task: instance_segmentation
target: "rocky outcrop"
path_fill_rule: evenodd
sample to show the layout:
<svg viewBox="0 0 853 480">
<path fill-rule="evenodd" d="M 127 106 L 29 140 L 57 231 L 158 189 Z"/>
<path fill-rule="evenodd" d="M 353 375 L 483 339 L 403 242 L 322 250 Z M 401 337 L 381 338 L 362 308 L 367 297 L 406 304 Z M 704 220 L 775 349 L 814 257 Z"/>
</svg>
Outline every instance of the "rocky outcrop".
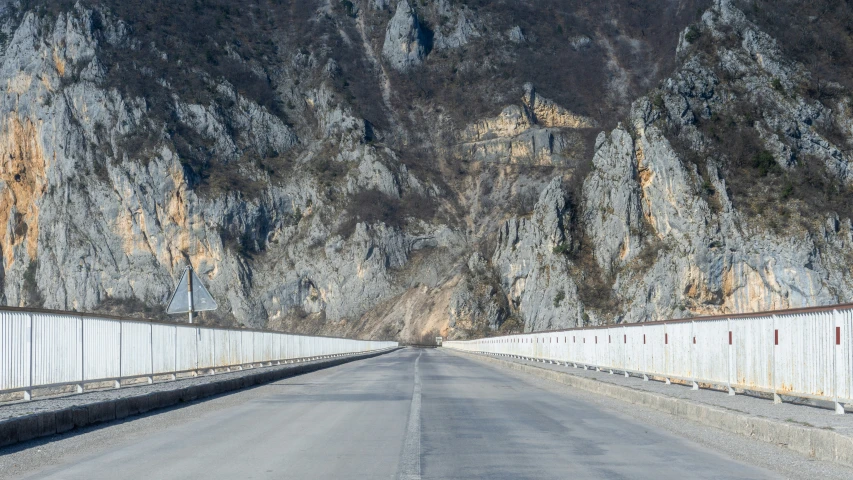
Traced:
<svg viewBox="0 0 853 480">
<path fill-rule="evenodd" d="M 442 18 L 445 19 L 445 25 L 435 31 L 433 42 L 434 46 L 437 50 L 446 49 L 454 49 L 462 47 L 466 45 L 472 40 L 481 36 L 475 24 L 472 14 L 466 9 L 462 9 L 458 10 L 450 8 L 445 2 L 441 2 L 439 8 Z"/>
<path fill-rule="evenodd" d="M 538 165 L 565 165 L 570 159 L 578 154 L 582 142 L 575 130 L 592 127 L 595 123 L 591 119 L 572 113 L 548 99 L 537 95 L 532 84 L 525 84 L 521 105 L 509 105 L 495 118 L 488 119 L 469 126 L 461 135 L 461 141 L 457 148 L 459 156 L 492 163 L 516 163 Z"/>
<path fill-rule="evenodd" d="M 599 135 L 593 170 L 584 185 L 585 227 L 593 241 L 596 259 L 603 269 L 618 271 L 613 292 L 625 306 L 626 322 L 700 314 L 712 314 L 785 308 L 837 302 L 850 297 L 850 279 L 841 280 L 825 267 L 825 257 L 846 256 L 837 247 L 838 232 L 844 237 L 844 226 L 828 219 L 831 242 L 818 241 L 804 229 L 793 235 L 773 233 L 766 225 L 735 209 L 718 166 L 730 159 L 710 157 L 704 172 L 673 149 L 667 125 L 677 125 L 676 141 L 699 149 L 714 142 L 698 126 L 702 119 L 728 115 L 737 91 L 750 91 L 753 96 L 738 100 L 745 103 L 760 101 L 767 114 L 753 124 L 759 132 L 776 130 L 788 118 L 803 118 L 796 113 L 807 102 L 801 98 L 792 102 L 772 88 L 772 78 L 781 78 L 781 82 L 795 82 L 797 72 L 781 58 L 774 42 L 761 33 L 727 2 L 721 1 L 702 18 L 710 30 L 703 34 L 719 36 L 717 21 L 737 30 L 744 40 L 737 48 L 717 52 L 725 61 L 721 68 L 741 71 L 744 85 L 724 84 L 703 64 L 701 55 L 687 59 L 684 67 L 665 83 L 662 91 L 635 102 L 632 115 L 635 140 L 618 128 L 609 138 Z M 779 152 L 775 160 L 786 169 L 803 151 L 796 140 L 779 149 L 779 138 L 761 137 L 768 150 Z M 823 156 L 828 168 L 844 182 L 846 176 L 833 166 L 831 148 L 809 154 Z M 810 119 L 831 114 L 824 110 Z M 638 217 L 637 201 L 642 207 L 642 218 Z M 642 258 L 630 263 L 630 258 L 639 254 Z M 707 156 L 717 151 L 706 147 Z M 691 52 L 683 47 L 681 53 L 686 56 Z M 821 144 L 813 139 L 809 144 Z"/>
<path fill-rule="evenodd" d="M 519 44 L 525 41 L 526 39 L 520 27 L 517 24 L 507 31 L 507 37 L 511 42 Z"/>
<path fill-rule="evenodd" d="M 531 119 L 532 123 L 546 127 L 569 128 L 575 129 L 582 128 L 590 128 L 595 126 L 595 122 L 588 118 L 573 113 L 558 105 L 551 100 L 538 95 L 533 85 L 528 83 L 523 86 L 524 92 L 522 100 L 526 113 Z"/>
<path fill-rule="evenodd" d="M 449 328 L 472 335 L 482 334 L 483 332 L 500 328 L 507 319 L 510 313 L 505 297 L 499 283 L 496 279 L 493 271 L 489 268 L 488 261 L 476 252 L 469 258 L 465 274 L 453 290 L 448 307 L 449 321 Z"/>
<path fill-rule="evenodd" d="M 566 193 L 562 187 L 561 180 L 558 176 L 552 180 L 541 194 L 530 218 L 513 218 L 505 222 L 499 230 L 495 252 L 491 260 L 497 270 L 503 288 L 513 308 L 525 321 L 525 327 L 528 331 L 575 326 L 581 317 L 575 280 L 570 273 L 564 252 L 572 240 L 567 229 L 567 220 L 571 214 L 566 203 Z"/>
<path fill-rule="evenodd" d="M 584 224 L 587 230 L 597 263 L 604 272 L 611 272 L 615 267 L 624 265 L 635 257 L 643 247 L 640 231 L 644 228 L 640 205 L 641 196 L 638 180 L 637 162 L 634 151 L 634 142 L 630 135 L 621 126 L 608 136 L 603 132 L 596 138 L 596 151 L 593 161 L 594 169 L 586 179 L 583 188 L 584 212 Z"/>
<path fill-rule="evenodd" d="M 421 64 L 428 53 L 428 46 L 416 13 L 406 0 L 401 0 L 396 7 L 395 13 L 388 24 L 382 50 L 383 56 L 393 68 L 399 71 L 404 71 L 410 68 Z"/>
<path fill-rule="evenodd" d="M 698 173 L 688 169 L 656 127 L 639 128 L 640 135 L 636 147 L 643 207 L 646 222 L 662 245 L 647 271 L 626 269 L 619 275 L 614 288 L 627 304 L 626 321 L 632 321 L 702 314 L 714 314 L 796 307 L 838 301 L 827 288 L 830 272 L 821 266 L 820 256 L 837 254 L 830 248 L 819 254 L 814 242 L 806 231 L 798 237 L 779 236 L 750 225 L 732 208 L 723 181 L 712 167 L 708 172 L 722 205 L 720 212 L 714 212 L 698 194 L 701 187 Z M 849 279 L 833 286 L 849 292 Z"/>
</svg>

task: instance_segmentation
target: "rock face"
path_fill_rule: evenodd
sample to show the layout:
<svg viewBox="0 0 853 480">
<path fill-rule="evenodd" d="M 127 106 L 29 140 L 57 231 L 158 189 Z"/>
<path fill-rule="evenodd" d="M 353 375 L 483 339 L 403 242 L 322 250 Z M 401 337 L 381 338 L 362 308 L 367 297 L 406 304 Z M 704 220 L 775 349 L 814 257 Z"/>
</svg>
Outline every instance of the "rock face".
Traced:
<svg viewBox="0 0 853 480">
<path fill-rule="evenodd" d="M 452 337 L 826 304 L 853 300 L 853 174 L 850 167 L 853 108 L 848 88 L 785 56 L 785 47 L 730 1 L 718 0 L 698 18 L 678 16 L 697 9 L 691 1 L 650 3 L 649 31 L 670 32 L 670 40 L 644 41 L 644 30 L 619 17 L 608 17 L 620 32 L 601 31 L 578 15 L 559 36 L 539 22 L 540 7 L 526 2 L 475 9 L 445 1 L 418 4 L 417 14 L 408 2 L 304 2 L 297 8 L 256 1 L 241 10 L 179 0 L 140 10 L 134 2 L 7 3 L 0 11 L 0 75 L 6 88 L 0 99 L 0 303 L 164 318 L 164 304 L 186 263 L 191 263 L 219 302 L 221 310 L 201 315 L 201 322 L 275 328 L 301 332 L 427 341 L 439 334 Z M 603 1 L 590 6 L 606 17 L 623 11 Z"/>
<path fill-rule="evenodd" d="M 214 196 L 202 196 L 190 186 L 193 180 L 170 142 L 159 140 L 146 154 L 145 162 L 133 161 L 122 137 L 160 128 L 148 115 L 144 99 L 126 99 L 107 87 L 95 53 L 101 40 L 91 34 L 97 13 L 79 6 L 75 11 L 60 15 L 47 38 L 61 39 L 66 48 L 44 57 L 39 52 L 50 49 L 44 31 L 51 26 L 26 13 L 5 52 L 2 74 L 13 90 L 0 100 L 6 121 L 2 130 L 3 169 L 2 200 L 4 269 L 3 302 L 14 305 L 38 303 L 50 308 L 90 311 L 130 299 L 146 301 L 156 308 L 168 297 L 182 265 L 190 261 L 227 309 L 212 321 L 275 325 L 286 311 L 340 318 L 357 317 L 397 287 L 388 271 L 404 266 L 413 251 L 455 242 L 453 233 L 408 235 L 383 224 L 358 224 L 346 243 L 339 237 L 329 239 L 329 228 L 316 212 L 329 200 L 318 196 L 306 175 L 267 189 L 251 201 L 238 191 L 224 191 Z M 236 92 L 227 84 L 213 84 L 231 105 L 226 115 L 218 105 L 191 104 L 176 99 L 174 109 L 178 122 L 208 143 L 213 155 L 233 161 L 236 175 L 246 168 L 247 182 L 269 182 L 273 179 L 235 160 L 248 151 L 287 152 L 299 139 L 283 121 Z M 326 167 L 347 173 L 341 191 L 372 190 L 388 198 L 400 197 L 401 188 L 427 193 L 403 167 L 391 171 L 381 162 L 382 152 L 358 143 L 365 133 L 360 123 L 330 101 L 329 92 L 321 87 L 307 99 L 328 135 L 345 133 L 356 142 Z M 65 87 L 63 78 L 78 73 L 83 78 Z M 247 261 L 260 254 L 266 260 L 250 267 Z M 131 42 L 117 33 L 116 44 Z M 121 24 L 105 27 L 121 32 Z M 305 256 L 306 244 L 315 254 Z"/>
<path fill-rule="evenodd" d="M 510 29 L 507 33 L 508 39 L 514 43 L 522 43 L 525 39 L 524 35 L 520 27 L 516 25 Z"/>
<path fill-rule="evenodd" d="M 467 127 L 462 134 L 458 149 L 458 156 L 478 161 L 500 163 L 520 163 L 544 166 L 567 163 L 569 159 L 576 156 L 582 147 L 582 140 L 577 133 L 578 129 L 591 128 L 596 124 L 593 120 L 570 112 L 552 101 L 537 95 L 532 84 L 524 84 L 524 94 L 520 105 L 512 105 L 505 107 L 498 117 L 481 121 Z"/>
<path fill-rule="evenodd" d="M 470 334 L 482 334 L 500 327 L 504 324 L 510 311 L 502 288 L 496 280 L 494 273 L 490 270 L 488 262 L 476 251 L 471 256 L 467 264 L 467 272 L 453 290 L 448 307 L 450 317 L 449 328 Z"/>
<path fill-rule="evenodd" d="M 596 262 L 604 272 L 608 272 L 625 265 L 637 255 L 643 243 L 639 233 L 643 227 L 643 220 L 640 202 L 641 194 L 633 138 L 620 126 L 608 136 L 603 132 L 599 134 L 596 140 L 596 151 L 593 161 L 594 169 L 586 179 L 583 186 L 584 210 L 584 223 L 589 233 Z"/>
<path fill-rule="evenodd" d="M 503 288 L 513 306 L 525 320 L 527 329 L 538 330 L 574 326 L 579 316 L 577 310 L 579 305 L 576 285 L 569 271 L 569 266 L 565 260 L 563 251 L 572 241 L 567 231 L 567 219 L 571 214 L 566 204 L 566 194 L 561 185 L 561 179 L 557 176 L 543 190 L 530 218 L 513 218 L 504 223 L 498 233 L 497 246 L 492 261 L 500 276 Z"/>
<path fill-rule="evenodd" d="M 385 58 L 394 69 L 404 71 L 414 66 L 420 65 L 423 61 L 427 54 L 426 40 L 414 9 L 408 4 L 407 0 L 402 0 L 397 5 L 395 13 L 388 24 L 382 49 L 382 53 Z"/>
<path fill-rule="evenodd" d="M 608 139 L 599 135 L 593 170 L 584 185 L 587 231 L 593 239 L 596 259 L 604 271 L 615 271 L 614 293 L 626 307 L 625 321 L 705 313 L 722 313 L 764 310 L 830 303 L 850 298 L 850 278 L 842 280 L 828 266 L 828 258 L 846 258 L 850 234 L 831 212 L 825 221 L 817 218 L 812 230 L 773 231 L 773 213 L 754 216 L 735 208 L 721 170 L 729 168 L 745 152 L 718 147 L 702 126 L 702 119 L 737 116 L 731 104 L 762 103 L 763 117 L 745 122 L 761 140 L 756 148 L 782 168 L 792 168 L 791 158 L 817 157 L 840 185 L 849 184 L 844 166 L 849 161 L 813 129 L 809 129 L 810 140 L 801 144 L 802 132 L 786 138 L 768 134 L 788 122 L 782 118 L 801 118 L 807 99 L 779 95 L 773 79 L 787 85 L 806 75 L 784 60 L 772 40 L 756 30 L 730 2 L 722 1 L 703 15 L 703 35 L 720 36 L 720 28 L 736 32 L 744 41 L 730 49 L 718 48 L 715 53 L 723 60 L 722 69 L 742 72 L 742 78 L 724 83 L 703 64 L 706 58 L 682 47 L 681 54 L 687 57 L 683 68 L 665 82 L 663 89 L 635 102 L 631 114 L 635 139 L 619 128 Z M 709 157 L 705 165 L 691 163 L 673 148 L 673 142 L 690 146 Z M 846 118 L 826 119 L 834 113 L 812 103 L 807 121 L 848 122 Z M 631 258 L 646 255 L 641 268 L 632 267 Z M 789 127 L 790 133 L 806 127 L 802 125 Z M 644 250 L 655 251 L 656 257 L 649 257 Z M 742 209 L 752 199 L 741 199 Z M 749 159 L 754 165 L 761 152 Z M 751 92 L 744 99 L 738 96 L 745 91 Z M 826 145 L 813 151 L 811 145 Z"/>
</svg>

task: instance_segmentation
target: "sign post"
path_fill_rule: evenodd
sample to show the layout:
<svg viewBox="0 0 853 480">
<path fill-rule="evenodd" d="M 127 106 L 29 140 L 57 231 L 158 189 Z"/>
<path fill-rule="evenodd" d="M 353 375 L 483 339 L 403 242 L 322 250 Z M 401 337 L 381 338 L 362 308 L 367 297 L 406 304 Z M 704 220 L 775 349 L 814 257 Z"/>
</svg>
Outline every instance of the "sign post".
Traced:
<svg viewBox="0 0 853 480">
<path fill-rule="evenodd" d="M 193 313 L 197 311 L 208 311 L 215 310 L 218 306 L 216 302 L 195 273 L 191 265 L 188 265 L 185 270 L 178 285 L 173 293 L 168 305 L 167 314 L 173 314 L 188 313 L 188 320 L 191 325 L 193 322 Z M 182 295 L 185 290 L 186 296 Z"/>
</svg>

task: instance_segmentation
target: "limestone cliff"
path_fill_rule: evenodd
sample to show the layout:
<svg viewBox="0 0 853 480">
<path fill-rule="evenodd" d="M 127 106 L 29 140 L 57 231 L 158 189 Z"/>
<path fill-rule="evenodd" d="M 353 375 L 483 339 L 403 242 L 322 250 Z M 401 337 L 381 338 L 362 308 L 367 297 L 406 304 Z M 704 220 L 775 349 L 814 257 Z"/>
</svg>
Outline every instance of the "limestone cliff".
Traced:
<svg viewBox="0 0 853 480">
<path fill-rule="evenodd" d="M 0 96 L 0 303 L 164 318 L 163 307 L 186 262 L 192 263 L 220 304 L 220 311 L 202 315 L 202 322 L 268 327 L 315 333 L 375 336 L 421 341 L 437 335 L 459 336 L 825 304 L 853 300 L 851 260 L 853 94 L 822 65 L 808 65 L 789 56 L 790 45 L 761 30 L 767 14 L 729 1 L 668 1 L 624 9 L 616 0 L 558 10 L 553 23 L 542 23 L 540 3 L 466 5 L 443 1 L 254 2 L 239 10 L 228 2 L 154 1 L 143 8 L 130 1 L 10 2 L 1 8 L 0 69 L 6 92 Z"/>
</svg>

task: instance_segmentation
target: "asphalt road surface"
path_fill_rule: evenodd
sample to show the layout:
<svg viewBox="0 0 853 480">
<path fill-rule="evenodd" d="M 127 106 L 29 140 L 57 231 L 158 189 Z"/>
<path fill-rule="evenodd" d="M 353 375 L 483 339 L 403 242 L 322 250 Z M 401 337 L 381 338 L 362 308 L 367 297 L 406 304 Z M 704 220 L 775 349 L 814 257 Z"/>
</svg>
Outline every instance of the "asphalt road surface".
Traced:
<svg viewBox="0 0 853 480">
<path fill-rule="evenodd" d="M 778 473 L 753 464 L 672 433 L 669 429 L 635 419 L 635 407 L 539 384 L 463 356 L 440 350 L 407 348 L 389 354 L 293 378 L 194 405 L 19 448 L 0 460 L 0 470 L 15 478 L 62 479 L 414 479 L 550 479 L 781 478 Z"/>
</svg>

